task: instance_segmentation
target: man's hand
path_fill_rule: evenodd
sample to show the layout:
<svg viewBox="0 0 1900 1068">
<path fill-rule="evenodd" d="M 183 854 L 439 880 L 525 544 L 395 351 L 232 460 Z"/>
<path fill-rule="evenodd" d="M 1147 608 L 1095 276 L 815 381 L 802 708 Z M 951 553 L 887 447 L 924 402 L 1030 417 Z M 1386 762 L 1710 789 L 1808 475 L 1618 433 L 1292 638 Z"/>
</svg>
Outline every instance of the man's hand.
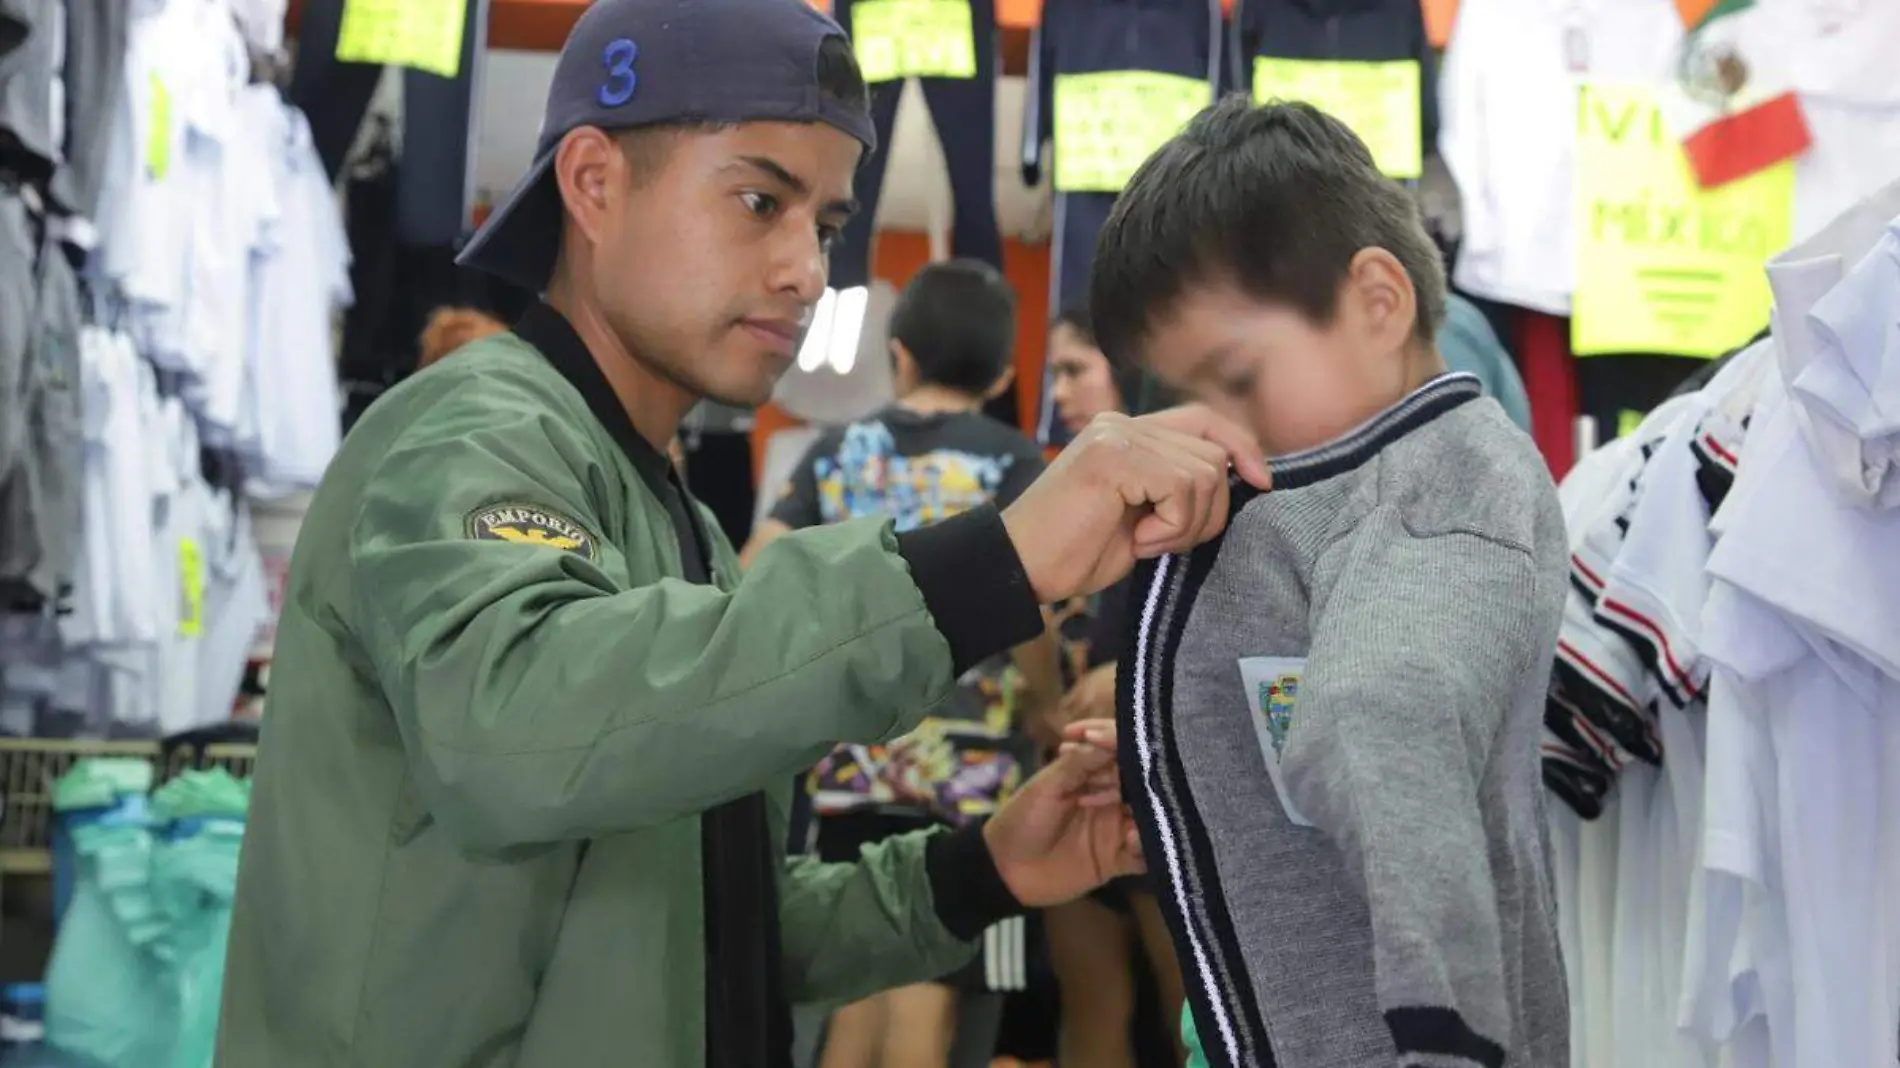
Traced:
<svg viewBox="0 0 1900 1068">
<path fill-rule="evenodd" d="M 1037 774 L 983 827 L 983 834 L 1001 877 L 1019 902 L 1028 907 L 1045 907 L 1070 901 L 1116 877 L 1143 872 L 1137 831 L 1120 798 L 1119 780 L 1111 750 L 1077 746 Z"/>
<path fill-rule="evenodd" d="M 1271 477 L 1256 441 L 1248 432 L 1202 407 L 1190 406 L 1133 418 L 1111 413 L 1094 419 L 1002 516 L 1036 596 L 1044 604 L 1102 589 L 1126 574 L 1137 560 L 1189 549 L 1221 532 L 1227 517 L 1228 464 L 1256 488 L 1269 489 Z"/>
</svg>

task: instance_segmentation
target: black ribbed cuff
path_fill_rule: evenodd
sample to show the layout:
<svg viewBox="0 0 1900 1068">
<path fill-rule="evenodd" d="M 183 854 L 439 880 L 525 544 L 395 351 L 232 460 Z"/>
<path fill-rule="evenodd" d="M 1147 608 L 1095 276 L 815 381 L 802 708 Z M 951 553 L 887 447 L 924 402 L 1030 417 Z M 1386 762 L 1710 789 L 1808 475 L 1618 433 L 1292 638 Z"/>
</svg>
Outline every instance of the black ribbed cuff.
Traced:
<svg viewBox="0 0 1900 1068">
<path fill-rule="evenodd" d="M 1472 1030 L 1456 1010 L 1442 1007 L 1407 1007 L 1387 1010 L 1384 1015 L 1400 1055 L 1400 1065 L 1410 1065 L 1428 1060 L 1433 1064 L 1470 1064 L 1477 1068 L 1504 1068 L 1505 1054 L 1503 1047 Z"/>
<path fill-rule="evenodd" d="M 982 832 L 985 820 L 978 820 L 952 832 L 932 835 L 926 844 L 925 865 L 938 919 L 952 935 L 965 941 L 973 941 L 992 925 L 1027 911 L 1012 893 L 1001 876 Z"/>
<path fill-rule="evenodd" d="M 988 658 L 1037 637 L 1043 631 L 1044 619 L 1025 570 L 996 508 L 987 506 L 897 536 L 898 548 L 938 628 L 949 644 L 955 676 Z"/>
</svg>

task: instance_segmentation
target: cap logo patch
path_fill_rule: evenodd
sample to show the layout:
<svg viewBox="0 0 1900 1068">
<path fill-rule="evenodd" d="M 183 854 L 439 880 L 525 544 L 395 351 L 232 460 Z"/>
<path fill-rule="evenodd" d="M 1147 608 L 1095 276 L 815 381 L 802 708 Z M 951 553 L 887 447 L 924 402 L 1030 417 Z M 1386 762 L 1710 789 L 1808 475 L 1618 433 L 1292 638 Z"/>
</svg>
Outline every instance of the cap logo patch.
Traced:
<svg viewBox="0 0 1900 1068">
<path fill-rule="evenodd" d="M 574 553 L 591 562 L 598 559 L 598 544 L 594 536 L 569 516 L 538 505 L 504 503 L 487 506 L 469 514 L 465 526 L 466 537 L 477 540 L 493 540 L 526 545 L 547 547 Z"/>
<path fill-rule="evenodd" d="M 638 45 L 630 39 L 618 38 L 608 43 L 602 53 L 602 62 L 607 74 L 597 93 L 597 100 L 603 107 L 616 108 L 624 105 L 634 97 L 638 79 L 634 67 L 638 54 Z"/>
</svg>

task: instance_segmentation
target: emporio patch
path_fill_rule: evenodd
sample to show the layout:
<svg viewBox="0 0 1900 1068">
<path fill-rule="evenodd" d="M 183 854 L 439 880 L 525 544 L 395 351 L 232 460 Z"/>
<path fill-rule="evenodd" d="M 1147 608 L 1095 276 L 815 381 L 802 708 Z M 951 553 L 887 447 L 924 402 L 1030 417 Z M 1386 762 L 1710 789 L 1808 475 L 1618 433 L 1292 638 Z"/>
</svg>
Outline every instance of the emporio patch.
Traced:
<svg viewBox="0 0 1900 1068">
<path fill-rule="evenodd" d="M 503 503 L 486 506 L 470 513 L 465 522 L 466 537 L 478 540 L 494 540 L 520 544 L 543 546 L 574 553 L 591 562 L 598 559 L 598 540 L 574 519 L 562 513 L 542 506 L 516 503 Z"/>
</svg>

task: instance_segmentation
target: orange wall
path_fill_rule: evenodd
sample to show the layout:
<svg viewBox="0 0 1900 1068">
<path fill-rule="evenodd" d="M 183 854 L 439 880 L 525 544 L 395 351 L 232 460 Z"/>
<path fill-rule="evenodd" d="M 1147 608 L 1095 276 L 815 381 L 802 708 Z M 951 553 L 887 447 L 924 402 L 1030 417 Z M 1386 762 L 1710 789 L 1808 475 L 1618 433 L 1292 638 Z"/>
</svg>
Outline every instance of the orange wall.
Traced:
<svg viewBox="0 0 1900 1068">
<path fill-rule="evenodd" d="M 1049 254 L 1047 245 L 1029 245 L 1006 239 L 1004 250 L 1004 270 L 1018 298 L 1016 361 L 1019 423 L 1025 428 L 1033 426 L 1038 412 L 1049 308 Z M 900 288 L 930 260 L 928 237 L 917 232 L 879 232 L 873 255 L 873 274 Z M 771 434 L 799 421 L 770 403 L 758 412 L 751 438 L 754 472 L 762 470 L 764 444 Z"/>
</svg>

